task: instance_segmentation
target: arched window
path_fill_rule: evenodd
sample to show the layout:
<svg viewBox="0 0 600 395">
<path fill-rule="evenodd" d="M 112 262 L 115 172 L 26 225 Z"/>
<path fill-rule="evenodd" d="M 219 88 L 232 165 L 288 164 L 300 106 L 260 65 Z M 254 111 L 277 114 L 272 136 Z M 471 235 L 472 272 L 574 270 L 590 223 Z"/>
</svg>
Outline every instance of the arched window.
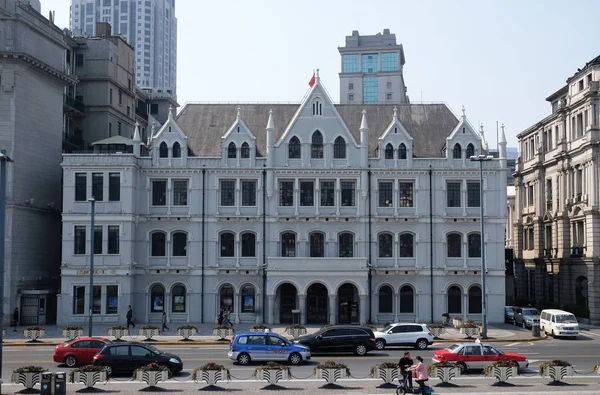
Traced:
<svg viewBox="0 0 600 395">
<path fill-rule="evenodd" d="M 171 295 L 172 300 L 171 307 L 171 311 L 174 313 L 184 313 L 186 310 L 186 288 L 182 285 L 176 285 L 172 288 Z"/>
<path fill-rule="evenodd" d="M 235 237 L 233 233 L 225 232 L 220 234 L 220 257 L 235 257 L 235 250 L 234 246 L 235 242 Z"/>
<path fill-rule="evenodd" d="M 241 299 L 242 313 L 251 313 L 255 312 L 255 288 L 251 285 L 244 285 L 241 290 Z"/>
<path fill-rule="evenodd" d="M 226 310 L 233 311 L 234 307 L 234 302 L 233 298 L 234 294 L 233 288 L 230 284 L 226 284 L 221 287 L 219 294 L 220 306 L 219 306 L 221 310 Z"/>
<path fill-rule="evenodd" d="M 475 284 L 474 286 L 470 287 L 468 291 L 468 307 L 469 305 L 468 312 L 471 314 L 482 314 L 482 295 L 481 288 Z"/>
<path fill-rule="evenodd" d="M 236 146 L 234 142 L 230 142 L 228 146 L 228 158 L 233 159 L 231 158 L 236 158 L 237 154 L 236 150 Z"/>
<path fill-rule="evenodd" d="M 339 136 L 335 139 L 334 144 L 334 159 L 345 159 L 346 157 L 346 143 L 344 139 L 340 136 Z"/>
<path fill-rule="evenodd" d="M 288 146 L 288 158 L 291 159 L 300 159 L 301 157 L 301 146 L 299 140 L 296 136 L 295 136 L 290 139 Z"/>
<path fill-rule="evenodd" d="M 172 234 L 172 256 L 177 257 L 183 257 L 187 256 L 187 233 L 183 232 L 177 232 Z"/>
<path fill-rule="evenodd" d="M 385 159 L 394 159 L 394 152 L 393 146 L 389 143 L 388 143 L 385 148 Z"/>
<path fill-rule="evenodd" d="M 346 258 L 350 258 L 354 256 L 353 253 L 354 242 L 353 241 L 353 234 L 345 232 L 347 233 L 341 233 L 338 238 L 339 246 L 339 257 Z"/>
<path fill-rule="evenodd" d="M 393 238 L 391 234 L 387 233 L 382 233 L 378 235 L 379 257 L 384 258 L 389 258 L 393 257 Z"/>
<path fill-rule="evenodd" d="M 241 249 L 242 249 L 241 254 L 242 257 L 256 257 L 256 235 L 250 232 L 246 232 L 241 235 L 241 244 L 242 242 Z"/>
<path fill-rule="evenodd" d="M 162 257 L 166 256 L 166 233 L 158 231 L 151 234 L 151 256 L 156 257 Z"/>
<path fill-rule="evenodd" d="M 448 289 L 447 300 L 447 312 L 450 314 L 462 314 L 462 296 L 460 288 L 456 286 L 452 286 Z"/>
<path fill-rule="evenodd" d="M 404 233 L 399 236 L 400 252 L 399 256 L 405 258 L 409 258 L 414 256 L 414 241 L 413 243 L 414 238 L 412 234 L 408 233 Z"/>
<path fill-rule="evenodd" d="M 414 313 L 414 291 L 412 287 L 406 285 L 401 288 L 400 293 L 400 313 Z"/>
<path fill-rule="evenodd" d="M 296 234 L 289 232 L 286 233 L 282 234 L 281 239 L 281 257 L 296 257 Z"/>
<path fill-rule="evenodd" d="M 164 301 L 165 291 L 162 285 L 157 284 L 152 286 L 150 294 L 151 300 L 151 312 L 164 312 L 164 305 L 165 299 Z"/>
<path fill-rule="evenodd" d="M 247 142 L 244 142 L 241 147 L 241 153 L 240 151 L 241 158 L 250 158 L 250 150 L 249 146 Z"/>
<path fill-rule="evenodd" d="M 159 157 L 162 158 L 168 158 L 168 147 L 166 143 L 167 142 L 162 142 L 159 146 Z"/>
<path fill-rule="evenodd" d="M 312 136 L 311 143 L 311 158 L 314 159 L 323 159 L 323 139 L 322 135 L 320 131 L 315 131 Z"/>
<path fill-rule="evenodd" d="M 475 155 L 475 152 L 473 144 L 469 143 L 466 150 L 466 157 L 467 159 Z"/>
<path fill-rule="evenodd" d="M 453 159 L 461 159 L 462 157 L 462 149 L 460 145 L 460 144 L 456 143 L 453 149 Z"/>
<path fill-rule="evenodd" d="M 380 287 L 378 295 L 379 299 L 379 313 L 393 313 L 393 292 L 390 286 L 385 285 Z"/>
<path fill-rule="evenodd" d="M 324 234 L 319 232 L 315 232 L 310 234 L 309 238 L 310 240 L 310 257 L 324 257 Z"/>
<path fill-rule="evenodd" d="M 173 151 L 173 158 L 180 158 L 181 156 L 181 147 L 179 143 L 180 142 L 175 142 L 172 149 Z"/>
<path fill-rule="evenodd" d="M 468 257 L 471 258 L 477 258 L 481 257 L 481 238 L 479 233 L 472 233 L 468 235 Z"/>
<path fill-rule="evenodd" d="M 462 238 L 461 234 L 457 233 L 451 233 L 447 235 L 447 256 L 450 258 L 459 258 L 463 255 L 461 253 L 462 247 Z"/>
<path fill-rule="evenodd" d="M 407 159 L 407 155 L 406 148 L 405 144 L 401 143 L 399 146 L 398 151 L 398 159 Z"/>
</svg>

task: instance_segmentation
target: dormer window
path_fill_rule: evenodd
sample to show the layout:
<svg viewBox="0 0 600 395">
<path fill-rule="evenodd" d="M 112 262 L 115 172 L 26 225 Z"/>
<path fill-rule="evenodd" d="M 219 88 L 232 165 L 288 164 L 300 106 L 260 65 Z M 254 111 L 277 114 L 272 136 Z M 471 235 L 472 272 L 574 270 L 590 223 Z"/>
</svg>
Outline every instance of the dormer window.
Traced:
<svg viewBox="0 0 600 395">
<path fill-rule="evenodd" d="M 407 157 L 406 147 L 405 144 L 401 143 L 399 146 L 398 151 L 398 159 L 406 159 Z"/>
<path fill-rule="evenodd" d="M 460 145 L 460 144 L 456 143 L 453 149 L 453 159 L 461 159 L 462 157 L 462 149 Z"/>
<path fill-rule="evenodd" d="M 295 136 L 290 139 L 288 146 L 288 158 L 291 159 L 300 159 L 301 157 L 301 146 L 299 140 L 296 136 Z"/>
<path fill-rule="evenodd" d="M 168 158 L 168 147 L 166 143 L 167 142 L 162 142 L 159 147 L 159 157 L 162 158 Z"/>
<path fill-rule="evenodd" d="M 469 158 L 475 155 L 475 152 L 473 144 L 468 144 L 466 152 L 466 158 Z"/>
<path fill-rule="evenodd" d="M 228 158 L 231 159 L 235 159 L 237 155 L 236 150 L 236 146 L 234 142 L 230 142 L 230 143 L 228 146 Z"/>
<path fill-rule="evenodd" d="M 173 146 L 173 158 L 181 158 L 181 147 L 179 143 L 180 142 L 175 142 Z"/>
<path fill-rule="evenodd" d="M 318 116 L 322 115 L 322 105 L 321 101 L 317 99 L 317 100 L 314 101 L 312 105 L 312 110 L 313 116 L 319 115 Z"/>
<path fill-rule="evenodd" d="M 250 150 L 249 146 L 247 142 L 244 142 L 241 147 L 241 158 L 246 159 L 250 158 Z"/>
<path fill-rule="evenodd" d="M 343 137 L 339 136 L 335 139 L 334 144 L 334 159 L 345 159 L 346 157 L 346 143 Z"/>
<path fill-rule="evenodd" d="M 394 152 L 393 146 L 389 143 L 388 143 L 385 148 L 385 153 L 384 155 L 385 159 L 393 159 L 394 157 L 394 155 L 393 150 Z"/>
<path fill-rule="evenodd" d="M 311 143 L 311 158 L 314 159 L 323 159 L 323 138 L 321 132 L 317 130 L 313 133 Z"/>
</svg>

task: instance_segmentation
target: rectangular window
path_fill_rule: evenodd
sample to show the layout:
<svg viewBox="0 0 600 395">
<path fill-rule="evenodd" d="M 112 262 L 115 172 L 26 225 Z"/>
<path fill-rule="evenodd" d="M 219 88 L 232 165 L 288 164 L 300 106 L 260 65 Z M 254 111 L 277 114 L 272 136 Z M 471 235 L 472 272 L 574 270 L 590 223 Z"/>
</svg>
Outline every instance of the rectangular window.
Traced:
<svg viewBox="0 0 600 395">
<path fill-rule="evenodd" d="M 117 127 L 118 125 L 117 131 L 117 135 L 120 136 L 121 136 L 121 129 L 122 131 L 121 126 L 122 126 L 121 122 L 117 122 Z"/>
<path fill-rule="evenodd" d="M 158 112 L 158 104 L 151 104 L 150 107 L 150 113 L 153 114 L 157 114 Z"/>
<path fill-rule="evenodd" d="M 106 285 L 106 314 L 118 314 L 118 285 Z"/>
<path fill-rule="evenodd" d="M 76 54 L 75 59 L 75 66 L 80 67 L 82 67 L 84 62 L 84 58 L 83 54 Z"/>
<path fill-rule="evenodd" d="M 166 206 L 166 198 L 167 180 L 153 180 L 152 183 L 152 206 Z"/>
<path fill-rule="evenodd" d="M 92 197 L 97 201 L 103 201 L 103 173 L 92 173 Z"/>
<path fill-rule="evenodd" d="M 390 181 L 379 181 L 379 207 L 393 207 L 393 183 Z"/>
<path fill-rule="evenodd" d="M 109 104 L 113 105 L 113 89 L 111 89 L 113 88 L 109 89 Z"/>
<path fill-rule="evenodd" d="M 355 73 L 360 71 L 359 64 L 359 55 L 357 54 L 345 54 L 342 58 L 342 72 L 345 73 Z"/>
<path fill-rule="evenodd" d="M 173 180 L 173 206 L 187 206 L 188 202 L 188 180 Z"/>
<path fill-rule="evenodd" d="M 335 199 L 334 198 L 335 195 L 334 190 L 334 181 L 320 181 L 321 199 L 321 206 L 334 206 Z"/>
<path fill-rule="evenodd" d="M 353 90 L 354 88 L 354 83 L 349 83 L 349 90 Z"/>
<path fill-rule="evenodd" d="M 447 207 L 461 207 L 461 182 L 447 182 Z"/>
<path fill-rule="evenodd" d="M 87 199 L 87 174 L 85 173 L 76 173 L 75 176 L 75 201 L 86 201 Z"/>
<path fill-rule="evenodd" d="M 256 206 L 256 181 L 252 180 L 247 181 L 242 181 L 242 206 Z"/>
<path fill-rule="evenodd" d="M 103 231 L 102 226 L 95 226 L 94 233 L 94 254 L 98 254 L 98 255 L 102 254 L 102 245 L 103 241 L 102 239 L 103 235 Z"/>
<path fill-rule="evenodd" d="M 95 314 L 101 314 L 101 309 L 102 305 L 101 300 L 101 291 L 102 287 L 100 286 L 96 286 L 96 284 L 93 288 L 92 305 L 92 313 Z"/>
<path fill-rule="evenodd" d="M 294 191 L 294 181 L 279 181 L 279 196 L 280 194 L 279 205 L 282 206 L 294 206 L 294 199 L 293 195 Z"/>
<path fill-rule="evenodd" d="M 314 181 L 300 181 L 300 206 L 314 206 Z"/>
<path fill-rule="evenodd" d="M 120 173 L 109 173 L 109 201 L 120 201 Z"/>
<path fill-rule="evenodd" d="M 355 181 L 341 181 L 341 206 L 347 206 L 351 207 L 355 206 Z"/>
<path fill-rule="evenodd" d="M 386 99 L 387 101 L 391 101 L 392 99 L 392 93 L 386 93 Z"/>
<path fill-rule="evenodd" d="M 362 58 L 362 72 L 365 73 L 377 73 L 379 70 L 378 61 L 379 57 L 378 54 L 374 53 L 372 54 L 363 54 L 361 58 Z"/>
<path fill-rule="evenodd" d="M 467 206 L 470 207 L 480 207 L 480 183 L 478 182 L 474 182 L 471 181 L 467 182 Z"/>
<path fill-rule="evenodd" d="M 122 105 L 122 92 L 120 89 L 118 92 L 118 104 L 121 105 Z"/>
<path fill-rule="evenodd" d="M 387 82 L 386 84 L 386 88 L 389 89 L 393 88 L 392 87 L 392 82 Z"/>
<path fill-rule="evenodd" d="M 529 206 L 533 206 L 534 204 L 534 187 L 533 185 L 529 185 L 528 188 L 528 204 Z"/>
<path fill-rule="evenodd" d="M 413 182 L 398 182 L 399 190 L 399 207 L 413 207 Z"/>
<path fill-rule="evenodd" d="M 108 254 L 119 254 L 120 250 L 120 249 L 119 230 L 120 232 L 119 226 L 115 225 L 110 225 L 112 226 L 108 226 Z"/>
<path fill-rule="evenodd" d="M 86 253 L 86 226 L 75 226 L 74 231 L 74 255 L 82 255 Z"/>
<path fill-rule="evenodd" d="M 73 286 L 73 314 L 85 314 L 85 286 Z"/>
<path fill-rule="evenodd" d="M 354 94 L 348 94 L 348 101 L 350 102 L 354 101 Z"/>
<path fill-rule="evenodd" d="M 394 52 L 387 52 L 381 54 L 381 71 L 398 71 L 398 54 Z"/>
<path fill-rule="evenodd" d="M 235 180 L 221 180 L 220 184 L 221 194 L 221 206 L 235 206 Z"/>
<path fill-rule="evenodd" d="M 377 77 L 363 77 L 363 100 L 364 104 L 377 104 L 378 100 L 378 82 Z"/>
</svg>

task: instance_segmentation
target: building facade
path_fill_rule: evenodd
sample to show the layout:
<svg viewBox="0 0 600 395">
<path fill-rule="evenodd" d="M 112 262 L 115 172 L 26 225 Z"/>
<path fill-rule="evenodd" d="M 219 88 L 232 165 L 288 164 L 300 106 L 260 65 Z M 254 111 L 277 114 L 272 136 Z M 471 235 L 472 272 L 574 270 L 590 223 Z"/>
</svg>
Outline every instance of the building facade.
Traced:
<svg viewBox="0 0 600 395">
<path fill-rule="evenodd" d="M 64 180 L 63 246 L 59 323 L 85 323 L 89 306 L 90 197 L 95 197 L 95 263 L 92 308 L 99 321 L 110 323 L 123 322 L 127 306 L 131 304 L 138 322 L 159 322 L 162 311 L 166 311 L 170 322 L 214 322 L 220 309 L 231 309 L 234 322 L 292 323 L 294 309 L 300 311 L 300 322 L 309 324 L 402 321 L 439 321 L 443 312 L 480 320 L 482 303 L 479 163 L 469 161 L 469 156 L 481 154 L 481 137 L 463 116 L 458 120 L 444 104 L 414 105 L 333 105 L 317 75 L 316 82 L 300 105 L 276 104 L 187 104 L 176 118 L 171 115 L 160 129 L 153 131 L 145 155 L 139 133 L 135 133 L 131 154 L 66 154 L 63 158 Z M 500 159 L 482 163 L 486 234 L 488 321 L 503 321 L 504 291 L 504 233 L 506 221 L 506 143 L 500 144 Z"/>
<path fill-rule="evenodd" d="M 390 104 L 394 103 L 405 104 L 410 102 L 407 93 L 407 89 L 404 82 L 403 67 L 405 63 L 404 53 L 402 44 L 397 44 L 395 34 L 391 34 L 389 29 L 384 29 L 383 34 L 379 33 L 375 35 L 360 35 L 358 31 L 353 31 L 351 36 L 346 36 L 344 47 L 338 47 L 341 56 L 340 89 L 340 104 Z"/>
<path fill-rule="evenodd" d="M 600 105 L 600 56 L 587 63 L 567 80 L 567 84 L 546 99 L 551 103 L 552 113 L 518 135 L 520 153 L 515 174 L 514 227 L 511 237 L 517 264 L 517 300 L 534 303 L 539 306 L 555 306 L 571 310 L 580 317 L 589 317 L 594 324 L 600 322 L 600 294 L 599 273 L 600 242 L 598 229 L 600 225 L 598 183 L 598 159 L 600 130 L 598 124 Z"/>
<path fill-rule="evenodd" d="M 100 34 L 97 30 L 97 22 L 107 22 L 113 26 L 114 34 L 123 36 L 130 45 L 135 48 L 135 82 L 138 86 L 169 90 L 172 95 L 176 97 L 177 39 L 177 20 L 175 16 L 175 0 L 147 0 L 143 1 L 121 0 L 71 0 L 70 28 L 74 36 L 95 36 Z"/>
</svg>

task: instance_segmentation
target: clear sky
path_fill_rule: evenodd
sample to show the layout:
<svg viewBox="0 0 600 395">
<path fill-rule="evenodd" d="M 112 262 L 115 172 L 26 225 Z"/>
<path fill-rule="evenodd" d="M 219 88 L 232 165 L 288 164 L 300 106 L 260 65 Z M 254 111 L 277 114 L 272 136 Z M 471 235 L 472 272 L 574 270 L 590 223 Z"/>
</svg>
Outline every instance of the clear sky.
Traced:
<svg viewBox="0 0 600 395">
<path fill-rule="evenodd" d="M 483 123 L 490 147 L 496 147 L 496 121 L 504 123 L 509 147 L 516 146 L 516 135 L 551 113 L 545 98 L 563 86 L 567 78 L 600 53 L 600 0 L 594 0 L 412 0 L 305 0 L 301 2 L 288 0 L 176 0 L 176 14 L 178 21 L 178 100 L 181 105 L 189 101 L 268 102 L 299 102 L 306 92 L 313 69 L 319 68 L 322 82 L 335 102 L 339 102 L 339 77 L 341 62 L 337 47 L 345 44 L 345 36 L 356 30 L 365 35 L 375 34 L 388 27 L 403 45 L 406 59 L 405 81 L 412 102 L 424 101 L 446 102 L 456 115 L 464 104 L 467 116 L 473 125 Z M 68 28 L 70 0 L 42 0 L 42 14 L 48 15 L 48 10 L 56 10 L 55 24 Z"/>
</svg>

